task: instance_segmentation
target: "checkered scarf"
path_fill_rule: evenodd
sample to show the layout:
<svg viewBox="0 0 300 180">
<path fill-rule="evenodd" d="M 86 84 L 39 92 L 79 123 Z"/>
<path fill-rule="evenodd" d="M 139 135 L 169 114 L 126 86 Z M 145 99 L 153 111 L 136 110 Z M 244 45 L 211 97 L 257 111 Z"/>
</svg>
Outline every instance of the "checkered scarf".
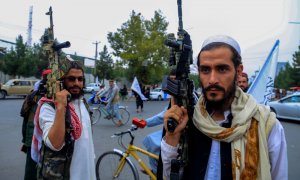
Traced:
<svg viewBox="0 0 300 180">
<path fill-rule="evenodd" d="M 43 133 L 39 123 L 39 118 L 40 110 L 43 104 L 46 103 L 54 103 L 53 99 L 49 99 L 45 97 L 44 97 L 40 99 L 37 109 L 36 110 L 36 111 L 34 119 L 34 130 L 32 139 L 31 154 L 33 160 L 37 162 L 39 162 L 40 154 L 41 153 L 39 153 L 42 146 L 42 137 Z M 75 107 L 73 102 L 70 102 L 69 105 L 71 117 L 71 124 L 73 128 L 73 129 L 71 132 L 72 137 L 75 141 L 76 140 L 81 137 L 82 128 L 79 117 L 78 116 L 75 111 Z"/>
</svg>

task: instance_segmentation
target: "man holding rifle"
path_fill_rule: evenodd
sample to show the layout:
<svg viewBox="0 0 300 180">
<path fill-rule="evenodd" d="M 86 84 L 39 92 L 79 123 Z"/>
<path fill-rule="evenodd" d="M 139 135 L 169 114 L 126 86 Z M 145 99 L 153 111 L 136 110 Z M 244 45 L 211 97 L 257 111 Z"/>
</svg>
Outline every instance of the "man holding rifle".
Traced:
<svg viewBox="0 0 300 180">
<path fill-rule="evenodd" d="M 176 159 L 179 152 L 177 152 L 180 138 L 184 131 L 187 136 L 187 160 L 184 167 L 179 170 L 179 179 L 259 179 L 263 180 L 270 179 L 277 180 L 288 179 L 287 156 L 286 142 L 283 127 L 277 119 L 275 114 L 267 107 L 256 103 L 256 100 L 251 96 L 243 92 L 236 84 L 237 78 L 242 72 L 243 68 L 239 44 L 233 38 L 226 36 L 213 36 L 204 41 L 197 60 L 198 70 L 203 92 L 198 101 L 195 107 L 192 119 L 188 120 L 188 116 L 187 109 L 178 106 L 172 101 L 172 107 L 165 113 L 164 120 L 164 126 L 167 131 L 161 144 L 161 154 L 163 165 L 163 172 L 166 179 L 170 179 L 171 165 L 171 160 Z M 178 124 L 173 132 L 168 131 L 167 123 L 169 119 L 174 119 Z"/>
<path fill-rule="evenodd" d="M 34 150 L 32 155 L 39 163 L 40 169 L 38 173 L 39 178 L 44 179 L 79 179 L 77 180 L 87 179 L 91 180 L 96 179 L 95 174 L 95 169 L 94 158 L 95 158 L 91 124 L 89 112 L 84 99 L 83 100 L 84 71 L 79 62 L 73 61 L 67 61 L 62 67 L 64 74 L 61 79 L 63 85 L 63 89 L 59 88 L 61 82 L 57 82 L 56 86 L 55 101 L 44 98 L 41 99 L 36 113 L 35 122 L 36 120 L 35 132 L 32 146 Z M 66 127 L 66 120 L 69 116 L 72 128 Z M 70 130 L 71 140 L 66 137 Z M 47 170 L 52 172 L 44 174 Z M 60 161 L 64 161 L 60 167 Z M 69 140 L 74 143 L 68 143 Z M 70 100 L 67 99 L 71 96 Z"/>
</svg>

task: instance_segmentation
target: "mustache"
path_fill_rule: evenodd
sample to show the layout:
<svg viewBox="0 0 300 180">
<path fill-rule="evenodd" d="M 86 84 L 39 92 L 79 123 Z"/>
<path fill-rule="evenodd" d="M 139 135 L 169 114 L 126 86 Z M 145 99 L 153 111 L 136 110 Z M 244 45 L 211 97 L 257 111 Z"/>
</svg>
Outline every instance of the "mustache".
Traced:
<svg viewBox="0 0 300 180">
<path fill-rule="evenodd" d="M 82 89 L 80 87 L 75 85 L 75 86 L 70 87 L 69 90 L 76 89 Z"/>
<path fill-rule="evenodd" d="M 204 87 L 204 91 L 208 91 L 212 89 L 215 89 L 220 90 L 224 92 L 225 92 L 225 89 L 222 87 L 216 84 L 214 84 L 209 86 L 205 88 Z"/>
</svg>

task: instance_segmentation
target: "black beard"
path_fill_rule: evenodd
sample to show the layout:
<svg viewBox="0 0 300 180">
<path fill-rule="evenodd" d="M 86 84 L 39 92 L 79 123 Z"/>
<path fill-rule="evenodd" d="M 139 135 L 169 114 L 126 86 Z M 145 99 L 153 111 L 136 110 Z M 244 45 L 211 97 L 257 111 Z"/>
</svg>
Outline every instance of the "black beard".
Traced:
<svg viewBox="0 0 300 180">
<path fill-rule="evenodd" d="M 217 85 L 213 85 L 206 88 L 201 88 L 203 89 L 202 92 L 203 93 L 206 104 L 206 108 L 209 113 L 210 113 L 214 110 L 218 110 L 225 111 L 228 107 L 229 103 L 234 95 L 235 95 L 236 87 L 236 83 L 234 80 L 232 84 L 229 88 L 227 92 L 226 92 L 224 88 Z M 220 100 L 216 101 L 212 101 L 208 100 L 206 92 L 206 91 L 211 88 L 215 88 L 223 91 L 224 93 L 224 98 Z"/>
<path fill-rule="evenodd" d="M 71 101 L 74 100 L 78 99 L 83 95 L 81 93 L 77 94 L 72 94 L 71 92 Z"/>
<path fill-rule="evenodd" d="M 71 95 L 71 101 L 74 100 L 79 99 L 82 95 L 83 97 L 84 93 L 83 89 L 81 89 L 79 94 L 77 94 L 71 93 L 70 89 L 74 88 L 72 87 L 71 87 L 67 88 L 67 89 Z"/>
</svg>

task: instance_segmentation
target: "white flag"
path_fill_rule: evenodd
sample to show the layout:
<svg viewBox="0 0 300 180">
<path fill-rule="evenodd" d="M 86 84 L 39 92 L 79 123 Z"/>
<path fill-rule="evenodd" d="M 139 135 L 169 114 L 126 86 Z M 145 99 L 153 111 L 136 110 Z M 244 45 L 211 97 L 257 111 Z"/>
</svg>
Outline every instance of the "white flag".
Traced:
<svg viewBox="0 0 300 180">
<path fill-rule="evenodd" d="M 141 89 L 138 82 L 137 78 L 135 77 L 131 87 L 131 89 L 137 93 L 141 98 L 143 100 L 147 100 L 147 99 L 143 94 L 141 91 Z"/>
<path fill-rule="evenodd" d="M 249 88 L 247 92 L 248 93 L 250 94 L 255 98 L 258 103 L 263 104 L 267 104 L 271 99 L 272 93 L 274 86 L 274 82 L 277 64 L 279 48 L 279 40 L 277 40 L 274 45 L 266 60 L 258 74 Z"/>
</svg>

